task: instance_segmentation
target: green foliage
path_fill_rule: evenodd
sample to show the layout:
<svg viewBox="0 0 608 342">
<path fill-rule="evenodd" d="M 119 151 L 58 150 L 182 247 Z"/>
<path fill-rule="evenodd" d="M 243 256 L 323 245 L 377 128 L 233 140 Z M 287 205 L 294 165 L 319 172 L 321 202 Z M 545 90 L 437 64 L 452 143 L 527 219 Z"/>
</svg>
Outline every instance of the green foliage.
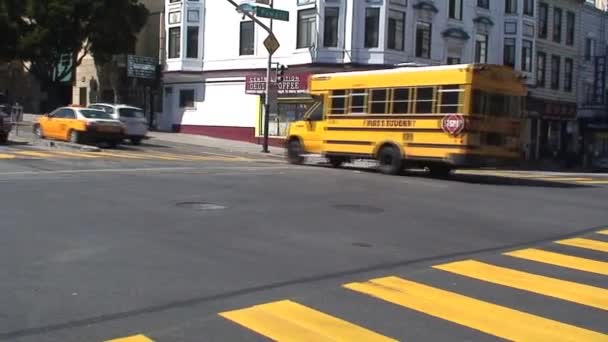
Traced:
<svg viewBox="0 0 608 342">
<path fill-rule="evenodd" d="M 136 35 L 146 23 L 148 11 L 138 0 L 0 0 L 0 59 L 7 60 L 17 59 L 29 66 L 31 72 L 42 82 L 51 83 L 55 79 L 62 79 L 71 74 L 82 61 L 83 52 L 92 53 L 97 61 L 105 62 L 113 55 L 133 52 L 136 40 Z M 53 75 L 55 68 L 63 59 L 67 56 L 73 61 L 69 67 L 62 70 L 60 75 Z"/>
</svg>

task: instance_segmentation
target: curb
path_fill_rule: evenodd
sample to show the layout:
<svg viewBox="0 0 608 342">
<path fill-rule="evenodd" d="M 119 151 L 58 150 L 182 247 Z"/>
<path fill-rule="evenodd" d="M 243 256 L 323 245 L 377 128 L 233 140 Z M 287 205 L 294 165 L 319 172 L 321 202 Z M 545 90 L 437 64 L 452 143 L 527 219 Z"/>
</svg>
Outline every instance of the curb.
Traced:
<svg viewBox="0 0 608 342">
<path fill-rule="evenodd" d="M 83 152 L 97 152 L 101 151 L 101 148 L 94 146 L 64 142 L 48 140 L 40 139 L 36 139 L 31 142 L 32 145 L 45 147 L 70 150 L 75 150 Z"/>
</svg>

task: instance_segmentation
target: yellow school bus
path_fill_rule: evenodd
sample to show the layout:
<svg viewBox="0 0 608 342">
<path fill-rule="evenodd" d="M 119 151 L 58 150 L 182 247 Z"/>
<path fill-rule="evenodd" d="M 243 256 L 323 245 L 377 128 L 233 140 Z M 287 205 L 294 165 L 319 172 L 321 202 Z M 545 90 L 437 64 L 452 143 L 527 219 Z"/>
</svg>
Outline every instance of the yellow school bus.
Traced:
<svg viewBox="0 0 608 342">
<path fill-rule="evenodd" d="M 526 89 L 521 77 L 509 67 L 496 65 L 466 64 L 460 65 L 398 68 L 394 69 L 314 75 L 310 80 L 310 92 L 315 100 L 302 120 L 294 122 L 289 127 L 286 144 L 289 163 L 301 164 L 307 154 L 320 154 L 328 158 L 335 168 L 354 159 L 376 159 L 380 171 L 387 174 L 396 174 L 406 167 L 427 167 L 433 174 L 445 176 L 454 168 L 490 166 L 518 160 L 521 156 L 520 135 Z"/>
</svg>

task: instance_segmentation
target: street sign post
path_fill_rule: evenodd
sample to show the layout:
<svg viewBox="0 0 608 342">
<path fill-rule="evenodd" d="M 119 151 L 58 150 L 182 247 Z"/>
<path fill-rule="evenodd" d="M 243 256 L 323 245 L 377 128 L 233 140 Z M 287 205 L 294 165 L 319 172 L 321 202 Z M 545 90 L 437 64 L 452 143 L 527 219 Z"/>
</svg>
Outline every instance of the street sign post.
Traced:
<svg viewBox="0 0 608 342">
<path fill-rule="evenodd" d="M 280 10 L 272 8 L 256 6 L 255 9 L 255 14 L 257 17 L 273 19 L 283 21 L 289 21 L 289 13 L 288 11 Z"/>
</svg>

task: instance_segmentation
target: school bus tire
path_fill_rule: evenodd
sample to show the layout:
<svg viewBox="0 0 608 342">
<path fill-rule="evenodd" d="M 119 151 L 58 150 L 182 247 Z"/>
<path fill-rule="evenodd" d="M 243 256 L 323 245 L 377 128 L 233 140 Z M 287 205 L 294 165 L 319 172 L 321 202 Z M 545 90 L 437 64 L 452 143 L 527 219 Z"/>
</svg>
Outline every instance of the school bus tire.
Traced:
<svg viewBox="0 0 608 342">
<path fill-rule="evenodd" d="M 391 175 L 397 175 L 401 173 L 403 169 L 404 165 L 404 160 L 400 150 L 395 146 L 391 144 L 386 144 L 379 148 L 377 155 L 378 168 L 381 173 Z"/>
<path fill-rule="evenodd" d="M 303 164 L 304 160 L 303 151 L 303 146 L 299 139 L 294 137 L 289 140 L 287 144 L 287 159 L 290 164 L 299 165 Z"/>
</svg>

